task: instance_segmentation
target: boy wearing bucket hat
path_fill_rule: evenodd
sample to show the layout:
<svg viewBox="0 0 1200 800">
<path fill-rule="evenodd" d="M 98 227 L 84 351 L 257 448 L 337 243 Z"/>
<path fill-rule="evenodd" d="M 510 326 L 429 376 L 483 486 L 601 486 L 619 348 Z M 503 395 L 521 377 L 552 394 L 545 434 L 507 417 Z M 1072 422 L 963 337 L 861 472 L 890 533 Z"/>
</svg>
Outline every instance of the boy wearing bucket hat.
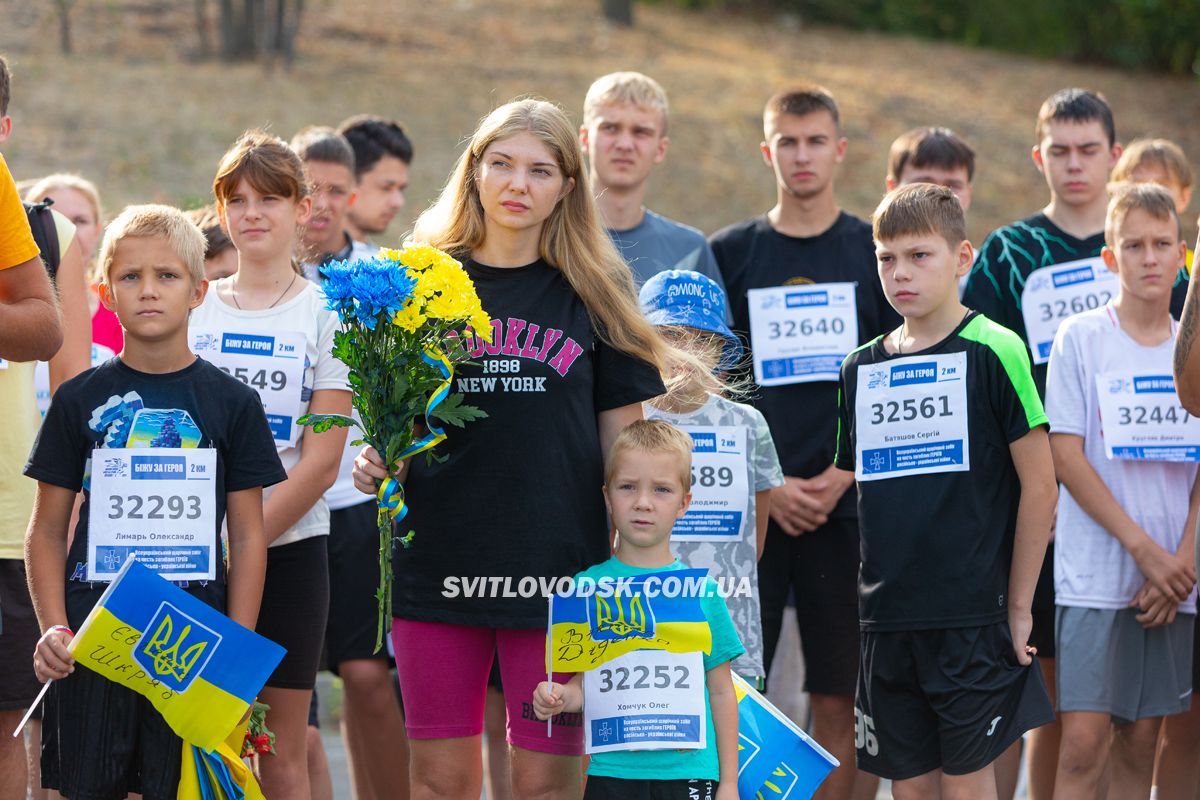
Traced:
<svg viewBox="0 0 1200 800">
<path fill-rule="evenodd" d="M 661 419 L 690 434 L 693 445 L 692 506 L 674 527 L 670 547 L 681 563 L 704 569 L 722 585 L 733 622 L 746 650 L 731 666 L 736 673 L 761 687 L 765 676 L 757 565 L 766 535 L 771 489 L 783 484 L 783 474 L 766 421 L 759 410 L 725 397 L 730 390 L 717 371 L 733 369 L 742 359 L 742 345 L 726 324 L 726 297 L 720 286 L 701 273 L 669 269 L 648 279 L 638 297 L 649 321 L 695 358 L 681 366 L 683 377 L 669 393 L 644 404 L 645 419 Z"/>
</svg>

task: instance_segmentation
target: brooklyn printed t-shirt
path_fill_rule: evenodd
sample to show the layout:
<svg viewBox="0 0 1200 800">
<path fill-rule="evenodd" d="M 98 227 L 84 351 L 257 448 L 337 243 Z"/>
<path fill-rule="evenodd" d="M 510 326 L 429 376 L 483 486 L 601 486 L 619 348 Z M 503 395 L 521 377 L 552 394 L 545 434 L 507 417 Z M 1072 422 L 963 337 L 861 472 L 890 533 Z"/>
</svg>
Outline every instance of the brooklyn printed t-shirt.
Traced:
<svg viewBox="0 0 1200 800">
<path fill-rule="evenodd" d="M 119 359 L 113 359 L 62 384 L 54 396 L 25 469 L 28 477 L 74 491 L 83 490 L 84 500 L 66 562 L 66 599 L 69 622 L 76 630 L 108 584 L 86 582 L 90 501 L 90 477 L 94 459 L 102 448 L 213 448 L 216 452 L 216 518 L 212 521 L 215 552 L 220 555 L 220 537 L 227 493 L 277 483 L 287 477 L 276 453 L 260 400 L 253 390 L 201 359 L 176 372 L 154 375 L 133 370 Z M 183 588 L 212 606 L 224 610 L 225 565 L 218 556 L 216 581 L 191 583 Z"/>
<path fill-rule="evenodd" d="M 671 780 L 720 780 L 720 769 L 707 682 L 704 689 L 707 746 L 703 749 L 628 751 L 595 753 L 589 758 L 588 775 L 630 779 Z M 710 652 L 702 657 L 705 672 L 735 659 L 744 651 L 724 600 L 720 597 L 715 581 L 709 580 L 707 593 L 701 600 L 701 605 L 710 628 L 711 638 Z M 684 569 L 689 566 L 677 561 L 664 568 L 640 568 L 629 566 L 614 557 L 583 572 L 577 577 L 602 578 L 625 578 L 663 571 Z"/>
<path fill-rule="evenodd" d="M 1043 213 L 1039 212 L 993 231 L 983 243 L 975 263 L 967 277 L 962 299 L 964 304 L 1013 331 L 1028 345 L 1028 336 L 1023 313 L 1022 296 L 1028 277 L 1037 269 L 1099 256 L 1105 244 L 1103 230 L 1081 239 L 1062 230 Z M 1173 288 L 1171 310 L 1176 319 L 1181 313 L 1186 292 L 1188 276 L 1186 268 L 1181 268 Z M 1040 395 L 1045 394 L 1047 364 L 1042 363 L 1031 366 Z"/>
<path fill-rule="evenodd" d="M 969 470 L 918 474 L 858 481 L 861 558 L 859 585 L 860 626 L 865 630 L 886 631 L 965 627 L 989 624 L 1007 619 L 1007 594 L 1020 487 L 1008 446 L 1047 420 L 1030 375 L 1027 351 L 1013 332 L 972 311 L 947 338 L 927 349 L 901 355 L 886 352 L 882 336 L 851 354 L 842 365 L 837 467 L 855 471 L 857 437 L 864 420 L 856 419 L 856 397 L 876 365 L 888 370 L 889 362 L 916 357 L 933 360 L 944 356 L 965 361 L 965 425 Z"/>
<path fill-rule="evenodd" d="M 405 488 L 410 511 L 398 533 L 416 532 L 409 548 L 396 547 L 393 607 L 396 617 L 425 621 L 518 628 L 545 626 L 548 600 L 539 593 L 531 597 L 481 596 L 476 579 L 498 579 L 502 596 L 506 576 L 510 594 L 517 594 L 521 577 L 563 578 L 606 559 L 610 552 L 602 491 L 603 469 L 596 414 L 647 400 L 665 391 L 655 368 L 601 342 L 583 303 L 560 272 L 541 260 L 518 268 L 497 268 L 466 261 L 464 265 L 494 326 L 492 344 L 467 334 L 464 343 L 475 363 L 458 368 L 453 388 L 489 416 L 460 427 L 446 426 L 447 438 L 437 450 L 444 463 L 429 463 L 423 455 L 413 458 Z M 454 597 L 446 579 L 474 586 L 475 597 L 460 589 Z"/>
<path fill-rule="evenodd" d="M 708 569 L 710 577 L 721 577 L 730 590 L 726 602 L 745 651 L 731 666 L 734 671 L 745 677 L 764 677 L 762 631 L 758 584 L 756 537 L 757 523 L 754 493 L 784 485 L 784 477 L 766 421 L 758 409 L 711 394 L 703 406 L 688 414 L 676 414 L 664 411 L 648 403 L 643 407 L 646 419 L 661 419 L 681 429 L 697 426 L 714 427 L 738 427 L 745 430 L 747 459 L 748 486 L 751 493 L 739 540 L 714 542 L 672 540 L 671 547 L 676 557 L 688 567 Z M 749 582 L 750 594 L 736 591 L 742 578 Z"/>
<path fill-rule="evenodd" d="M 725 279 L 735 331 L 749 342 L 750 319 L 747 292 L 751 289 L 836 282 L 855 282 L 859 345 L 899 325 L 901 320 L 884 298 L 878 275 L 870 225 L 843 211 L 829 229 L 814 237 L 791 237 L 775 231 L 765 215 L 728 227 L 715 234 L 710 242 Z M 761 411 L 768 422 L 785 475 L 805 478 L 817 475 L 833 462 L 836 434 L 837 383 L 831 380 L 770 387 L 755 387 L 753 405 Z M 840 516 L 854 516 L 853 492 L 845 492 L 834 513 Z"/>
<path fill-rule="evenodd" d="M 298 393 L 298 417 L 307 413 L 313 392 L 327 389 L 348 391 L 348 368 L 332 355 L 333 337 L 339 323 L 335 313 L 327 309 L 324 294 L 313 284 L 307 283 L 298 295 L 273 308 L 258 310 L 242 310 L 227 304 L 218 297 L 218 284 L 232 279 L 226 278 L 211 286 L 202 305 L 193 311 L 189 323 L 190 331 L 253 333 L 298 332 L 305 337 L 305 358 L 301 386 Z M 320 535 L 329 535 L 329 509 L 323 496 L 291 527 L 268 546 L 275 547 Z M 299 461 L 302 440 L 298 439 L 296 446 L 277 445 L 278 452 L 285 469 L 290 471 Z M 264 501 L 270 495 L 268 490 L 264 495 Z"/>
<path fill-rule="evenodd" d="M 1106 373 L 1170 376 L 1175 335 L 1154 348 L 1140 345 L 1121 329 L 1115 308 L 1109 305 L 1071 317 L 1059 328 L 1050 358 L 1046 392 L 1046 410 L 1053 432 L 1083 437 L 1085 457 L 1126 514 L 1167 552 L 1175 553 L 1183 537 L 1197 465 L 1193 462 L 1150 461 L 1107 458 L 1098 397 L 1097 376 Z M 1126 608 L 1147 580 L 1119 541 L 1086 512 L 1064 484 L 1059 493 L 1054 569 L 1056 601 L 1059 605 L 1118 610 Z M 1179 610 L 1195 614 L 1195 589 Z"/>
</svg>

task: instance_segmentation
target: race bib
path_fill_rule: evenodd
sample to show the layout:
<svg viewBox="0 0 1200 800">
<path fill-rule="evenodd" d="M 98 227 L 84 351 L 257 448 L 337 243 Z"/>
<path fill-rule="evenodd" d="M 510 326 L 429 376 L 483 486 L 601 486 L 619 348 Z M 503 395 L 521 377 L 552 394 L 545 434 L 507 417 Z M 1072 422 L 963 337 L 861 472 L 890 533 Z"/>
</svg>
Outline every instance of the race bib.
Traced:
<svg viewBox="0 0 1200 800">
<path fill-rule="evenodd" d="M 47 362 L 37 362 L 34 375 L 36 399 L 40 414 L 44 417 L 50 403 L 51 396 L 50 385 L 49 366 Z M 93 343 L 91 347 L 91 366 L 96 367 L 116 356 L 115 352 L 109 347 L 99 344 Z"/>
<path fill-rule="evenodd" d="M 217 332 L 198 330 L 191 332 L 191 345 L 194 352 L 222 370 L 257 390 L 264 406 L 268 423 L 277 445 L 294 446 L 300 430 L 295 422 L 300 415 L 307 340 L 302 332 Z"/>
<path fill-rule="evenodd" d="M 1119 286 L 1119 278 L 1108 269 L 1099 256 L 1037 269 L 1027 277 L 1021 296 L 1022 312 L 1034 364 L 1046 363 L 1058 328 L 1065 319 L 1080 312 L 1101 307 L 1116 296 Z"/>
<path fill-rule="evenodd" d="M 638 650 L 619 657 L 583 674 L 584 704 L 585 752 L 592 753 L 629 750 L 702 749 L 706 747 L 705 673 L 702 654 L 698 652 L 677 654 L 661 650 Z"/>
<path fill-rule="evenodd" d="M 1122 372 L 1108 372 L 1096 375 L 1096 382 L 1105 450 L 1108 459 L 1155 460 L 1185 462 L 1200 462 L 1200 421 L 1180 405 L 1172 376 L 1168 374 L 1151 375 Z"/>
<path fill-rule="evenodd" d="M 749 502 L 747 439 L 745 427 L 690 427 L 685 429 L 692 439 L 692 501 L 685 516 L 675 522 L 671 538 L 678 541 L 739 541 L 742 536 L 742 528 L 747 517 Z"/>
<path fill-rule="evenodd" d="M 751 341 L 755 379 L 760 386 L 775 386 L 806 382 L 838 380 L 840 366 L 846 355 L 858 346 L 858 324 L 855 283 L 843 282 L 755 289 L 748 290 Z"/>
<path fill-rule="evenodd" d="M 215 580 L 218 551 L 216 528 L 216 450 L 209 448 L 125 448 L 93 450 L 90 482 L 87 581 L 111 582 L 130 554 L 134 554 L 139 562 L 170 581 Z"/>
<path fill-rule="evenodd" d="M 970 464 L 966 386 L 966 353 L 958 353 L 906 357 L 877 364 L 863 364 L 858 367 L 855 413 L 856 449 L 856 477 L 860 482 L 904 476 L 969 470 Z"/>
</svg>

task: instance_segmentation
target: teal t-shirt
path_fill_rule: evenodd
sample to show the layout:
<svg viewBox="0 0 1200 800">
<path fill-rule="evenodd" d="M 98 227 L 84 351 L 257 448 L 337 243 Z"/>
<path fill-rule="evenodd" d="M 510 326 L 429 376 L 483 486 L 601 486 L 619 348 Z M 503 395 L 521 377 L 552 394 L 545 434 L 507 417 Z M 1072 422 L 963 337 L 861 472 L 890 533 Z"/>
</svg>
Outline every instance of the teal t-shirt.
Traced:
<svg viewBox="0 0 1200 800">
<path fill-rule="evenodd" d="M 689 780 L 720 780 L 719 763 L 707 684 L 704 691 L 707 748 L 690 750 L 648 750 L 598 753 L 591 756 L 588 771 L 589 775 L 629 779 Z M 717 590 L 717 583 L 709 577 L 709 590 L 700 601 L 711 632 L 711 652 L 704 656 L 704 669 L 708 671 L 741 655 L 744 649 L 734 627 L 724 599 Z M 580 573 L 576 578 L 631 577 L 661 571 L 687 569 L 678 559 L 667 567 L 647 569 L 628 566 L 614 557 Z"/>
</svg>

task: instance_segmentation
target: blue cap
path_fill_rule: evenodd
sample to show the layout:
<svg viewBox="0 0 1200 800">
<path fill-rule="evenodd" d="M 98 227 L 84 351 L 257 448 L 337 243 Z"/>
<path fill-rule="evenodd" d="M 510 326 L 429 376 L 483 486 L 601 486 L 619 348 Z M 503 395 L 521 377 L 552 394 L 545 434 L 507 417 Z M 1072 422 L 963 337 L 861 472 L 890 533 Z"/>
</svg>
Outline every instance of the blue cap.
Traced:
<svg viewBox="0 0 1200 800">
<path fill-rule="evenodd" d="M 726 323 L 726 295 L 721 286 L 707 276 L 694 271 L 668 270 L 652 276 L 642 287 L 639 293 L 639 300 L 644 314 L 650 323 L 656 326 L 685 326 L 719 335 L 726 340 L 720 367 L 726 370 L 741 361 L 743 349 L 740 339 L 732 332 Z"/>
</svg>

